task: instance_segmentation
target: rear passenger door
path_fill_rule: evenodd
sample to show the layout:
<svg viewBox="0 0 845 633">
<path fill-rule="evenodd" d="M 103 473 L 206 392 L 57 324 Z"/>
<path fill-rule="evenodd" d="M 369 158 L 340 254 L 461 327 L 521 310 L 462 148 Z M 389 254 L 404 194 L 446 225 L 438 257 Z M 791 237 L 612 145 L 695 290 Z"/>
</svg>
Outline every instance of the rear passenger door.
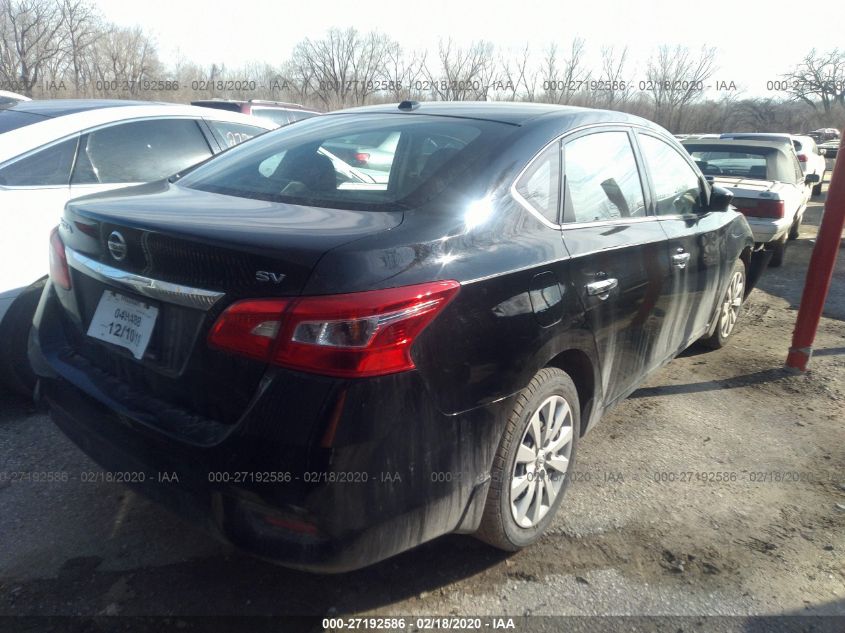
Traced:
<svg viewBox="0 0 845 633">
<path fill-rule="evenodd" d="M 79 137 L 74 136 L 33 151 L 5 164 L 0 169 L 0 221 L 4 229 L 0 232 L 0 250 L 5 264 L 0 268 L 0 295 L 9 290 L 28 286 L 48 273 L 48 250 L 44 245 L 48 243 L 50 231 L 60 220 L 64 206 L 70 196 L 69 179 Z"/>
<path fill-rule="evenodd" d="M 655 357 L 654 351 L 661 336 L 662 316 L 657 307 L 667 289 L 666 237 L 659 224 L 648 212 L 647 189 L 636 160 L 633 132 L 624 127 L 605 127 L 566 137 L 563 149 L 564 180 L 563 239 L 570 256 L 568 278 L 581 301 L 595 337 L 602 370 L 603 388 L 607 405 L 627 395 L 661 359 Z"/>
<path fill-rule="evenodd" d="M 674 355 L 705 333 L 713 312 L 721 280 L 728 274 L 726 256 L 728 214 L 717 212 L 705 212 L 705 185 L 690 156 L 658 136 L 644 131 L 637 131 L 637 137 L 651 187 L 654 211 L 668 239 L 668 259 L 670 263 L 670 284 L 659 308 L 664 312 L 666 335 L 660 339 L 658 354 L 666 358 Z"/>
</svg>

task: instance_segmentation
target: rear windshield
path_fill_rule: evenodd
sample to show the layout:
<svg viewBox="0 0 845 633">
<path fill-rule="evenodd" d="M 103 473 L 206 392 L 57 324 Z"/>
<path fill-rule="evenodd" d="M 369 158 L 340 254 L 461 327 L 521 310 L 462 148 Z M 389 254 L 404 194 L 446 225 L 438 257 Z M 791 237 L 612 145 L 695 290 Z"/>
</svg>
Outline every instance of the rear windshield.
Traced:
<svg viewBox="0 0 845 633">
<path fill-rule="evenodd" d="M 350 114 L 315 117 L 265 135 L 227 152 L 203 165 L 179 182 L 183 186 L 233 196 L 313 206 L 381 210 L 420 205 L 445 189 L 481 158 L 502 147 L 502 139 L 516 128 L 505 124 L 487 121 L 418 115 L 386 114 Z"/>
<path fill-rule="evenodd" d="M 691 151 L 690 153 L 704 175 L 718 175 L 768 180 L 768 163 L 767 158 L 768 152 L 753 153 L 748 151 Z"/>
<path fill-rule="evenodd" d="M 41 121 L 45 120 L 45 117 L 25 112 L 21 112 L 13 110 L 4 109 L 0 109 L 0 133 L 2 133 L 20 128 Z"/>
</svg>

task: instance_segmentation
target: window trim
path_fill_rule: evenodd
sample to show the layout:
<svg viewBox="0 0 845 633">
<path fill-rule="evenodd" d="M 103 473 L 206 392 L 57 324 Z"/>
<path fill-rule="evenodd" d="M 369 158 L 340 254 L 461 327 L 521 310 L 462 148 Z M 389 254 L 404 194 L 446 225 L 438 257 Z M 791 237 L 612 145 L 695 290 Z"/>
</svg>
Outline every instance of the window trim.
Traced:
<svg viewBox="0 0 845 633">
<path fill-rule="evenodd" d="M 562 141 L 560 137 L 548 143 L 536 154 L 532 158 L 528 163 L 520 172 L 511 185 L 510 192 L 511 196 L 525 209 L 549 228 L 559 229 L 561 225 L 562 194 L 564 173 L 563 168 Z M 558 156 L 558 187 L 556 204 L 557 210 L 556 216 L 559 221 L 556 223 L 552 222 L 538 209 L 522 196 L 517 187 L 525 175 L 540 158 L 555 144 L 557 144 Z"/>
<path fill-rule="evenodd" d="M 689 152 L 679 143 L 683 151 L 679 151 L 672 143 L 667 142 L 667 138 L 648 129 L 641 130 L 637 129 L 634 134 L 637 149 L 643 165 L 643 170 L 647 178 L 653 213 L 656 218 L 663 219 L 681 219 L 694 217 L 699 218 L 708 214 L 707 207 L 709 203 L 711 191 L 709 183 L 700 171 Z M 640 134 L 652 137 L 664 142 L 677 153 L 698 176 L 699 188 L 699 202 L 702 206 L 702 211 L 698 213 L 658 215 L 656 207 L 656 198 L 654 194 L 654 184 L 650 167 L 642 151 L 639 140 Z"/>
</svg>

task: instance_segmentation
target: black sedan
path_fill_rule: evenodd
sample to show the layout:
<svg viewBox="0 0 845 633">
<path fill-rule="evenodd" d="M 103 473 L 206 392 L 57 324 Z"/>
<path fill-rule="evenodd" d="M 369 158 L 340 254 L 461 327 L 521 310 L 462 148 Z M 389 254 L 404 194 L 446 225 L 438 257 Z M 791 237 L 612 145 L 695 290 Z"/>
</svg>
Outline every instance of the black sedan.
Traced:
<svg viewBox="0 0 845 633">
<path fill-rule="evenodd" d="M 344 111 L 307 120 L 228 151 L 180 178 L 70 202 L 51 240 L 51 279 L 40 301 L 29 354 L 40 378 L 39 391 L 61 429 L 110 473 L 249 552 L 294 567 L 333 572 L 361 567 L 449 532 L 468 533 L 504 550 L 517 550 L 540 538 L 562 503 L 581 437 L 652 372 L 698 339 L 717 348 L 731 335 L 744 299 L 764 265 L 745 219 L 730 206 L 730 193 L 710 186 L 683 148 L 664 129 L 639 118 L 615 112 L 532 104 L 406 103 Z M 336 170 L 323 148 L 355 134 L 399 135 L 386 183 L 354 183 Z"/>
</svg>

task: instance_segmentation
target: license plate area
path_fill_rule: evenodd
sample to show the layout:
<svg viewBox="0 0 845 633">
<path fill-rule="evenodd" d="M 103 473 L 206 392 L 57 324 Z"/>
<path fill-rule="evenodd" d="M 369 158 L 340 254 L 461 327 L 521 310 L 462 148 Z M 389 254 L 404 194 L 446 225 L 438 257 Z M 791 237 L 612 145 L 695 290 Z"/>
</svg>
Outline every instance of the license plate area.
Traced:
<svg viewBox="0 0 845 633">
<path fill-rule="evenodd" d="M 87 331 L 88 336 L 123 348 L 129 351 L 137 361 L 142 359 L 149 345 L 159 312 L 159 308 L 153 304 L 107 289 L 102 293 Z"/>
</svg>

